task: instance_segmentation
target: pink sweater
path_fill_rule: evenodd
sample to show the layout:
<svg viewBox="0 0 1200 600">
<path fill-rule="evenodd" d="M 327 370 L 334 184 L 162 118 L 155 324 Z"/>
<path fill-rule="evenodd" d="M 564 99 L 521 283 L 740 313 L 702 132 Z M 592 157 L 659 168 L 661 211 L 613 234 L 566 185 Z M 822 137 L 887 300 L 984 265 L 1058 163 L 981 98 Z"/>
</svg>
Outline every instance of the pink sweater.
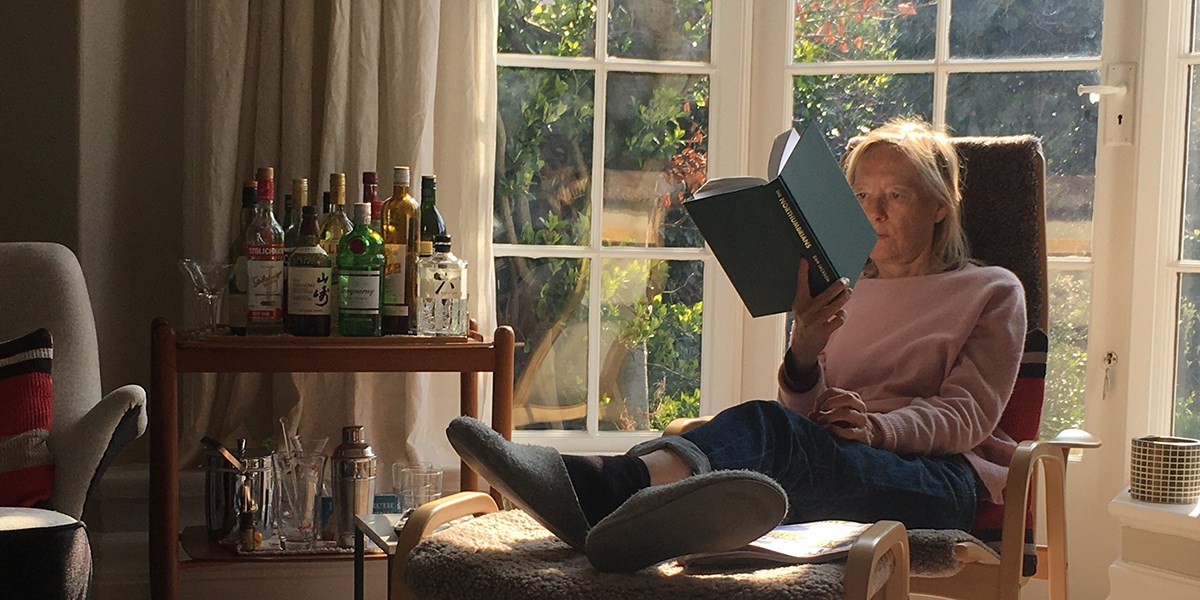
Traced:
<svg viewBox="0 0 1200 600">
<path fill-rule="evenodd" d="M 907 278 L 859 280 L 846 307 L 847 323 L 833 334 L 820 358 L 820 377 L 812 388 L 800 392 L 781 366 L 779 402 L 807 416 L 820 393 L 830 386 L 859 393 L 881 437 L 873 445 L 893 452 L 929 455 L 964 454 L 988 490 L 979 496 L 1001 504 L 1008 463 L 1017 444 L 997 427 L 1017 376 L 1026 328 L 1024 294 L 1019 280 L 1004 268 L 969 265 L 958 270 Z"/>
</svg>

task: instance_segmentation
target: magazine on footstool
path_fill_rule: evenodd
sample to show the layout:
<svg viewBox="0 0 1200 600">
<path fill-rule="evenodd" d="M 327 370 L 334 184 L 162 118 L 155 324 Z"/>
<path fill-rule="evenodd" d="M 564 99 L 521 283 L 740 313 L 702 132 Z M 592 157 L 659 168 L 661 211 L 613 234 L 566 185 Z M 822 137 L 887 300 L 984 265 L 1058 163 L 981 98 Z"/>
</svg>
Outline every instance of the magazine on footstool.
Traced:
<svg viewBox="0 0 1200 600">
<path fill-rule="evenodd" d="M 804 523 L 781 525 L 744 547 L 730 551 L 687 554 L 678 558 L 678 563 L 687 571 L 708 571 L 744 568 L 756 568 L 798 564 L 828 562 L 845 558 L 854 542 L 869 528 L 870 524 L 848 521 L 829 520 Z"/>
</svg>

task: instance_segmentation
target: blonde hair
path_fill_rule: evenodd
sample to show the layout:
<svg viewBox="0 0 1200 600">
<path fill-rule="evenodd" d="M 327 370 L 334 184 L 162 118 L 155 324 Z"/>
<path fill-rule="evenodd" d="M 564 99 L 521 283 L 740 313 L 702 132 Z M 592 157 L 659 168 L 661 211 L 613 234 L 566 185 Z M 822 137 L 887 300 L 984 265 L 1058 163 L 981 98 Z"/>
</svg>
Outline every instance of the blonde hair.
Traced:
<svg viewBox="0 0 1200 600">
<path fill-rule="evenodd" d="M 959 187 L 959 168 L 958 157 L 945 132 L 935 130 L 922 120 L 909 118 L 896 118 L 860 137 L 854 139 L 852 147 L 843 160 L 843 170 L 849 182 L 853 185 L 859 161 L 866 151 L 876 145 L 886 144 L 900 151 L 914 166 L 922 185 L 919 192 L 925 194 L 947 210 L 945 218 L 934 226 L 931 257 L 932 272 L 939 272 L 960 266 L 969 259 L 969 249 L 961 221 L 961 195 Z M 864 277 L 878 277 L 878 268 L 869 260 L 863 271 Z"/>
</svg>

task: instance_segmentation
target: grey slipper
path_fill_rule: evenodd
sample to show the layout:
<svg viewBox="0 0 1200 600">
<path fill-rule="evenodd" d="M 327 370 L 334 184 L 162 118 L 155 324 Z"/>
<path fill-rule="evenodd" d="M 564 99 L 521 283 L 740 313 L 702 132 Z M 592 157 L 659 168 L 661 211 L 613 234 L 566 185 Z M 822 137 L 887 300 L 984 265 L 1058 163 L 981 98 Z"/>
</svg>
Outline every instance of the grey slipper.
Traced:
<svg viewBox="0 0 1200 600">
<path fill-rule="evenodd" d="M 472 418 L 460 416 L 454 419 L 447 429 L 447 436 L 454 449 L 469 466 L 560 539 L 583 552 L 589 525 L 581 509 L 565 465 L 560 454 L 552 448 L 512 443 L 482 422 Z"/>
<path fill-rule="evenodd" d="M 777 482 L 758 472 L 731 470 L 696 475 L 671 484 L 645 488 L 637 493 L 592 528 L 586 539 L 586 553 L 593 566 L 600 571 L 631 572 L 684 554 L 733 550 L 751 542 L 777 526 L 787 514 L 787 495 Z"/>
</svg>

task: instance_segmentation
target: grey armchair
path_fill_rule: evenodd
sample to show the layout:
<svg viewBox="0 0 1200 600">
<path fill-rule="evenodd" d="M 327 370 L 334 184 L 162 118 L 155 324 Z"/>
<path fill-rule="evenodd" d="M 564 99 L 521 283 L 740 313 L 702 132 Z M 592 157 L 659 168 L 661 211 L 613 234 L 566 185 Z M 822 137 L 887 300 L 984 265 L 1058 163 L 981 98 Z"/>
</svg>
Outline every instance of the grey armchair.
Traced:
<svg viewBox="0 0 1200 600">
<path fill-rule="evenodd" d="M 0 535 L 30 535 L 32 528 L 61 533 L 65 523 L 80 521 L 87 496 L 96 489 L 103 472 L 126 444 L 143 434 L 146 428 L 145 391 L 138 385 L 127 385 L 102 396 L 96 328 L 86 284 L 79 262 L 69 248 L 55 243 L 13 242 L 0 244 L 0 281 L 6 281 L 8 292 L 0 296 L 0 341 L 18 337 L 42 326 L 51 331 L 54 346 L 52 368 L 53 391 L 52 428 L 47 442 L 55 464 L 54 485 L 51 497 L 42 509 L 8 509 L 0 514 Z M 7 569 L 0 571 L 0 589 L 13 590 L 37 581 L 37 573 Z M 45 573 L 53 573 L 58 567 L 47 561 Z M 85 554 L 75 551 L 69 560 L 77 562 Z M 79 564 L 68 569 L 80 577 Z M 76 536 L 87 534 L 81 525 Z M 17 552 L 13 544 L 0 544 Z M 65 560 L 48 556 L 46 561 Z M 90 580 L 90 563 L 85 570 Z M 73 591 L 70 597 L 82 597 Z"/>
</svg>

